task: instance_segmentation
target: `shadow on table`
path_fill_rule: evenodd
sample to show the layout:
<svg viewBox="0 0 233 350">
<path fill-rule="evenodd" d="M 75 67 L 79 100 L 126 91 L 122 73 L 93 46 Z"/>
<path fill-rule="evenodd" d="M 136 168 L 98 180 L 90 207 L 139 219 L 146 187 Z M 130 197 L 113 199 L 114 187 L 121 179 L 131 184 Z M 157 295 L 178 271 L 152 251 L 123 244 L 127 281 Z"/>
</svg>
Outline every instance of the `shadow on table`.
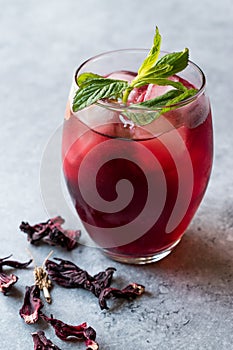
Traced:
<svg viewBox="0 0 233 350">
<path fill-rule="evenodd" d="M 177 275 L 177 278 L 182 277 L 182 280 L 187 279 L 187 283 L 195 283 L 207 286 L 224 289 L 226 294 L 232 293 L 233 285 L 233 266 L 232 262 L 233 258 L 233 242 L 223 238 L 226 237 L 225 232 L 218 232 L 218 237 L 212 237 L 210 228 L 209 233 L 200 231 L 188 230 L 185 234 L 180 243 L 169 256 L 157 263 L 148 266 L 148 269 L 155 272 L 162 271 L 166 272 L 166 274 Z"/>
</svg>

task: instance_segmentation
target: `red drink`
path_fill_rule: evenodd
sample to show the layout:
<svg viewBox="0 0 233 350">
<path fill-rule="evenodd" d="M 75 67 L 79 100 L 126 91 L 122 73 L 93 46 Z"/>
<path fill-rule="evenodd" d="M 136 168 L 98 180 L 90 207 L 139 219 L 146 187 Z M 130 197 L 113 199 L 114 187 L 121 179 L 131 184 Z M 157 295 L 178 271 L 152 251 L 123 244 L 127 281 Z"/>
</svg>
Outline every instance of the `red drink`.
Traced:
<svg viewBox="0 0 233 350">
<path fill-rule="evenodd" d="M 194 215 L 202 199 L 207 186 L 211 170 L 213 149 L 211 113 L 208 99 L 202 91 L 189 102 L 182 105 L 177 109 L 167 112 L 151 123 L 143 127 L 127 123 L 127 113 L 116 106 L 109 104 L 94 105 L 75 114 L 70 109 L 70 102 L 67 108 L 63 134 L 63 167 L 68 189 L 78 214 L 92 239 L 102 248 L 107 255 L 119 261 L 142 263 L 156 261 L 167 255 L 179 241 Z M 190 84 L 185 82 L 186 86 Z"/>
</svg>

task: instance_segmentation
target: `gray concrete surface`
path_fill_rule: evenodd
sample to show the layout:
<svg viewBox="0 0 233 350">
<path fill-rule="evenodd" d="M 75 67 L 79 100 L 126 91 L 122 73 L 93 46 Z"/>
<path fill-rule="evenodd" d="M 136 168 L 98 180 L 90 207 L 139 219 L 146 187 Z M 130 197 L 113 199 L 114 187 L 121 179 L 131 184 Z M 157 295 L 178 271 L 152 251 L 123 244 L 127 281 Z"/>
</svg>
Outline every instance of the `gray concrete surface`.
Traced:
<svg viewBox="0 0 233 350">
<path fill-rule="evenodd" d="M 208 78 L 208 90 L 212 103 L 215 132 L 215 159 L 211 180 L 204 201 L 179 246 L 168 258 L 156 264 L 144 267 L 127 266 L 111 262 L 97 250 L 81 246 L 70 254 L 56 248 L 54 255 L 72 260 L 93 274 L 109 265 L 117 267 L 115 283 L 122 286 L 128 282 L 130 277 L 147 286 L 147 292 L 143 297 L 132 302 L 113 303 L 111 310 L 101 313 L 94 297 L 84 291 L 66 290 L 56 287 L 53 291 L 54 303 L 50 306 L 45 305 L 45 311 L 69 323 L 76 324 L 86 321 L 96 329 L 101 350 L 132 349 L 189 350 L 224 350 L 233 348 L 233 280 L 233 183 L 232 179 L 233 163 L 232 150 L 233 146 L 232 129 L 232 83 L 233 79 L 232 56 L 233 5 L 231 0 L 214 1 L 208 0 L 146 1 L 78 0 L 9 0 L 0 0 L 0 101 L 1 105 L 0 202 L 1 221 L 0 226 L 0 258 L 13 253 L 15 258 L 21 260 L 27 259 L 27 246 L 26 237 L 20 233 L 18 227 L 21 221 L 36 222 L 48 218 L 41 199 L 39 179 L 41 157 L 45 146 L 55 129 L 61 124 L 74 68 L 86 58 L 106 50 L 131 47 L 149 47 L 155 24 L 159 26 L 164 39 L 163 50 L 176 50 L 188 46 L 191 51 L 191 58 L 203 68 Z M 64 343 L 55 337 L 53 331 L 42 323 L 30 326 L 25 325 L 17 313 L 23 302 L 24 285 L 33 283 L 32 268 L 26 271 L 18 271 L 19 280 L 9 297 L 0 295 L 0 350 L 34 349 L 30 333 L 43 328 L 48 336 L 62 349 L 85 349 L 84 345 L 71 342 Z M 51 249 L 46 246 L 29 247 L 39 265 Z"/>
</svg>

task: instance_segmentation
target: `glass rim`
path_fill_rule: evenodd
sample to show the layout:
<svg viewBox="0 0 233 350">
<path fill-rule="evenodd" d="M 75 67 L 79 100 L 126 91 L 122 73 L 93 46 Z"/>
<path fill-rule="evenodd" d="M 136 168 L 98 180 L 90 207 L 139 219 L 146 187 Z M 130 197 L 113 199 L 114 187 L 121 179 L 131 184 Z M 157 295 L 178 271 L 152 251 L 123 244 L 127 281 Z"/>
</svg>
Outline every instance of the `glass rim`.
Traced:
<svg viewBox="0 0 233 350">
<path fill-rule="evenodd" d="M 110 109 L 112 110 L 121 112 L 127 110 L 142 112 L 141 111 L 153 112 L 157 112 L 168 107 L 165 105 L 161 106 L 154 109 L 149 107 L 139 106 L 133 105 L 135 106 L 126 105 L 122 103 L 116 102 L 102 101 L 100 100 L 94 103 L 94 105 L 97 105 L 106 109 Z M 206 78 L 204 73 L 202 69 L 195 63 L 191 60 L 188 60 L 188 65 L 182 72 L 190 66 L 193 67 L 196 72 L 200 75 L 201 79 L 201 86 L 197 90 L 196 94 L 183 100 L 175 104 L 169 105 L 169 109 L 170 108 L 178 109 L 176 108 L 182 107 L 191 103 L 197 99 L 201 95 L 204 93 L 206 86 Z M 74 86 L 78 88 L 77 81 L 76 79 L 81 69 L 88 63 L 111 54 L 122 52 L 149 52 L 149 49 L 141 48 L 124 48 L 126 49 L 121 49 L 106 51 L 91 57 L 82 62 L 76 70 L 75 68 L 75 72 L 73 76 L 73 80 Z M 161 54 L 167 54 L 171 52 L 161 50 Z"/>
</svg>

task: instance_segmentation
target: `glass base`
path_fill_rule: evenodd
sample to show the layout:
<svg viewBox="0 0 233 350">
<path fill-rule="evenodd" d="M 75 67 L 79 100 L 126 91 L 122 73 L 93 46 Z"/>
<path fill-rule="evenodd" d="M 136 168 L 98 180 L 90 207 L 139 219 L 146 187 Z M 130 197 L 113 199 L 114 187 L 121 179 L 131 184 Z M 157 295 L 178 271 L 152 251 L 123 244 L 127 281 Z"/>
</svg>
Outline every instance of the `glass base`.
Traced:
<svg viewBox="0 0 233 350">
<path fill-rule="evenodd" d="M 175 242 L 169 247 L 164 250 L 154 253 L 155 254 L 140 257 L 130 256 L 121 254 L 113 253 L 108 250 L 104 249 L 102 251 L 104 255 L 113 260 L 124 263 L 129 264 L 135 264 L 142 265 L 156 262 L 164 258 L 171 253 L 173 249 L 177 246 L 181 239 L 180 237 L 176 242 Z"/>
</svg>

